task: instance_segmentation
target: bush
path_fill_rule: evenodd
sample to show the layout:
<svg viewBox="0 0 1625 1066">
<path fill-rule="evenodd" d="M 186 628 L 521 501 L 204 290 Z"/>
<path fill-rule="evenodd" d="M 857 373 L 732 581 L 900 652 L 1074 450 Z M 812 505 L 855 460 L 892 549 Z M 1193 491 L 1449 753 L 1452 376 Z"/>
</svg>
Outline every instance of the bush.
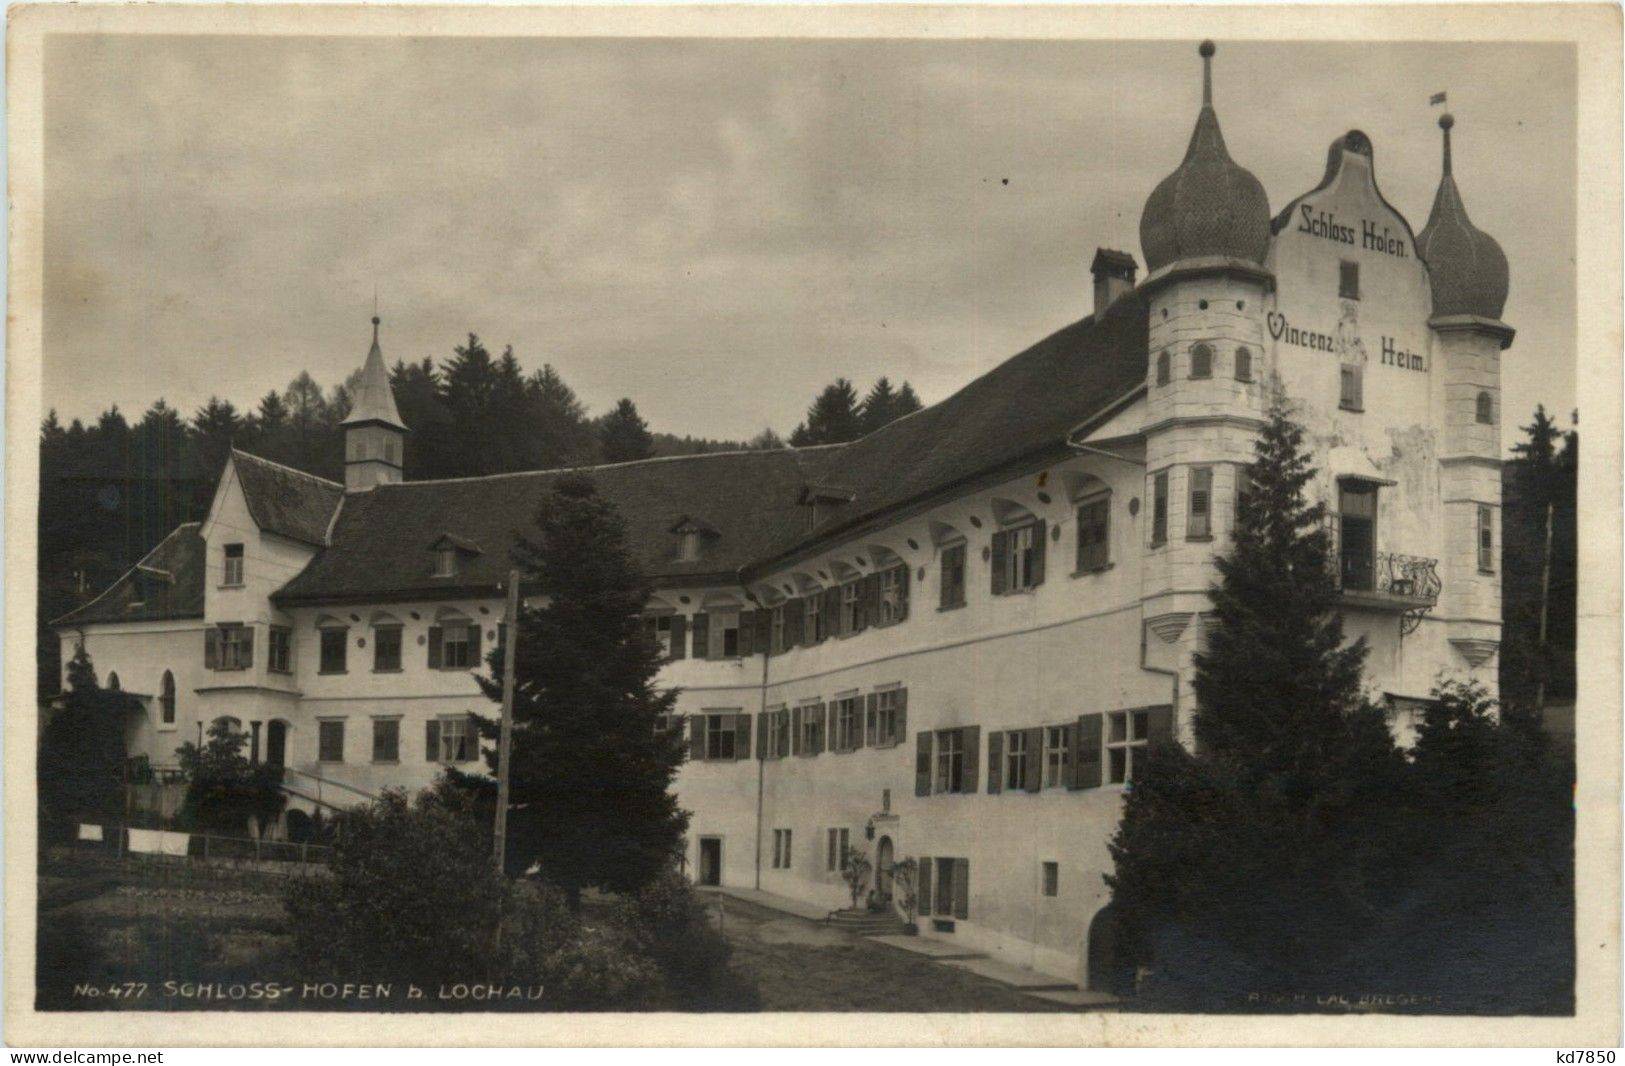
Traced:
<svg viewBox="0 0 1625 1066">
<path fill-rule="evenodd" d="M 668 1001 L 683 1010 L 747 1011 L 760 1009 L 757 990 L 730 968 L 731 947 L 721 933 L 713 928 L 688 879 L 675 869 L 669 869 L 644 888 L 623 899 L 618 909 L 617 922 L 633 933 L 638 949 L 652 959 L 664 976 Z"/>
</svg>

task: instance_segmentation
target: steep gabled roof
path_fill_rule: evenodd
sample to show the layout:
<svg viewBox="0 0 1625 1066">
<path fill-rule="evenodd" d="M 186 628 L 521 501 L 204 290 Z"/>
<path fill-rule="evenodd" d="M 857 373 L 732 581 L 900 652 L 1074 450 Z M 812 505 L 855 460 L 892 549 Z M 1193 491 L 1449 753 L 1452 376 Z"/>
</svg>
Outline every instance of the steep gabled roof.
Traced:
<svg viewBox="0 0 1625 1066">
<path fill-rule="evenodd" d="M 200 534 L 200 523 L 192 522 L 178 527 L 96 599 L 54 620 L 50 625 L 63 627 L 94 623 L 171 620 L 204 617 L 204 542 Z"/>
<path fill-rule="evenodd" d="M 332 531 L 332 543 L 274 597 L 282 605 L 365 599 L 429 598 L 496 588 L 513 564 L 509 549 L 518 534 L 533 535 L 539 505 L 553 483 L 570 471 L 554 470 L 473 478 L 386 484 L 348 497 Z M 586 469 L 601 496 L 615 506 L 627 523 L 629 545 L 636 560 L 651 578 L 669 583 L 687 578 L 735 573 L 749 562 L 790 541 L 805 523 L 796 499 L 814 451 L 781 449 L 662 458 Z M 694 561 L 678 560 L 679 540 L 671 531 L 674 514 L 703 514 L 720 532 Z M 454 578 L 434 578 L 434 557 L 428 546 L 443 531 L 484 548 L 482 555 L 464 557 Z"/>
<path fill-rule="evenodd" d="M 327 529 L 344 495 L 343 485 L 234 449 L 232 457 L 250 514 L 260 530 L 318 547 L 325 543 Z"/>
</svg>

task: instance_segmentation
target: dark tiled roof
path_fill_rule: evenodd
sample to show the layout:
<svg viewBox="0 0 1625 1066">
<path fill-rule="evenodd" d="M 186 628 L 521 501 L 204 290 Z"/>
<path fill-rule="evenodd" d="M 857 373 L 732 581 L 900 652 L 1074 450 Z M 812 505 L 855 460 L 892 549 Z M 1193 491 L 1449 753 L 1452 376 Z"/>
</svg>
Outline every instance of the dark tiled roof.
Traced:
<svg viewBox="0 0 1625 1066">
<path fill-rule="evenodd" d="M 345 492 L 342 485 L 234 449 L 232 456 L 250 513 L 260 530 L 315 546 L 323 546 L 329 523 Z"/>
<path fill-rule="evenodd" d="M 463 590 L 487 590 L 501 582 L 512 563 L 509 551 L 517 533 L 532 531 L 538 506 L 551 484 L 567 471 L 542 471 L 469 479 L 397 483 L 349 495 L 332 530 L 332 543 L 274 597 L 285 604 L 377 598 L 429 598 Z M 727 574 L 793 540 L 806 522 L 796 496 L 821 449 L 713 453 L 611 465 L 587 469 L 600 495 L 615 505 L 627 522 L 629 543 L 639 564 L 650 577 L 670 581 L 692 576 Z M 482 555 L 462 557 L 455 579 L 434 579 L 431 545 L 444 531 L 483 547 Z M 679 538 L 670 531 L 683 515 L 702 514 L 721 534 L 708 539 L 697 561 L 678 561 Z"/>
<path fill-rule="evenodd" d="M 1114 303 L 1099 324 L 1092 317 L 1067 327 L 1003 363 L 947 399 L 850 444 L 813 448 L 701 454 L 584 469 L 625 519 L 634 556 L 651 579 L 666 583 L 724 575 L 790 557 L 885 514 L 937 497 L 973 479 L 1049 452 L 1063 455 L 1067 433 L 1144 385 L 1148 328 L 1144 301 L 1132 293 Z M 532 530 L 539 501 L 563 471 L 543 471 L 478 478 L 383 485 L 346 496 L 327 547 L 275 597 L 282 604 L 439 597 L 494 588 L 512 564 L 509 549 L 518 533 Z M 853 499 L 815 531 L 808 532 L 803 498 L 808 487 L 840 485 Z M 482 555 L 462 557 L 455 579 L 435 579 L 432 546 L 445 534 L 482 547 Z M 716 531 L 695 561 L 679 561 L 676 524 L 698 519 Z"/>
<path fill-rule="evenodd" d="M 176 529 L 98 598 L 55 620 L 53 626 L 67 626 L 103 622 L 150 621 L 203 617 L 204 543 L 199 531 L 201 523 L 185 523 Z"/>
</svg>

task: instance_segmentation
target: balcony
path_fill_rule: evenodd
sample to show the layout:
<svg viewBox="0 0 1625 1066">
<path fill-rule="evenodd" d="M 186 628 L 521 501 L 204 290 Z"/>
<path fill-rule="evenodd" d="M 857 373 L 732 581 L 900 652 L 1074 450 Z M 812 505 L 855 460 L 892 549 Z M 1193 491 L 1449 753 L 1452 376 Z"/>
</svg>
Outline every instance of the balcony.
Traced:
<svg viewBox="0 0 1625 1066">
<path fill-rule="evenodd" d="M 1344 602 L 1354 606 L 1401 611 L 1426 610 L 1436 605 L 1442 585 L 1437 573 L 1437 560 L 1398 553 L 1340 551 L 1333 556 L 1337 561 L 1337 583 Z"/>
</svg>

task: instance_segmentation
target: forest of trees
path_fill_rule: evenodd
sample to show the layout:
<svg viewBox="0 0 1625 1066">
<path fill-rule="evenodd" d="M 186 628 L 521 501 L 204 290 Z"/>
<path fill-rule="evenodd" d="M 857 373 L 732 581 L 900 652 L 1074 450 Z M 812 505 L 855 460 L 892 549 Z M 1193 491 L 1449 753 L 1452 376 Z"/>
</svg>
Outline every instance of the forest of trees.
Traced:
<svg viewBox="0 0 1625 1066">
<path fill-rule="evenodd" d="M 56 639 L 45 624 L 101 592 L 180 524 L 204 517 L 221 470 L 232 447 L 337 481 L 343 481 L 343 420 L 348 414 L 360 370 L 328 389 L 305 372 L 246 406 L 215 396 L 189 417 L 159 398 L 135 421 L 114 405 L 88 424 L 76 419 L 64 426 L 54 409 L 42 424 L 38 641 L 39 693 L 56 693 L 60 666 Z M 395 362 L 390 378 L 401 418 L 411 430 L 404 456 L 407 480 L 471 476 L 727 450 L 784 447 L 785 439 L 769 427 L 747 443 L 651 431 L 630 397 L 595 418 L 552 365 L 526 372 L 510 347 L 496 355 L 473 333 L 448 359 Z M 882 376 L 862 401 L 846 378 L 824 388 L 790 439 L 797 445 L 850 441 L 921 406 L 907 382 L 897 390 Z"/>
</svg>

